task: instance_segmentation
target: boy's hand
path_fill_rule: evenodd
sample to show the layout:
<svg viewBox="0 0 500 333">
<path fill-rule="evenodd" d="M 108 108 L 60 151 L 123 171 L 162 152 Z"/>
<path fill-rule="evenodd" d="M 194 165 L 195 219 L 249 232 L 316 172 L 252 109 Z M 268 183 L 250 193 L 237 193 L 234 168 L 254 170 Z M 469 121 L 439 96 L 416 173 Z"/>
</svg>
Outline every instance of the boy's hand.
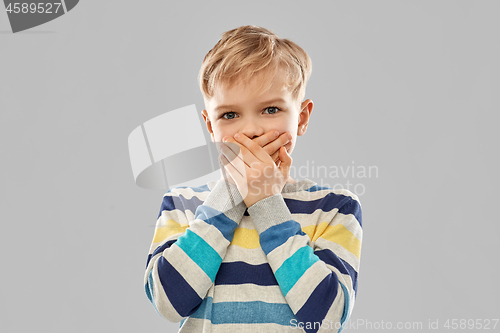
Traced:
<svg viewBox="0 0 500 333">
<path fill-rule="evenodd" d="M 241 133 L 237 133 L 234 138 L 226 137 L 225 144 L 221 144 L 221 159 L 225 172 L 238 188 L 244 199 L 246 206 L 249 207 L 255 203 L 267 197 L 280 193 L 284 186 L 289 175 L 292 159 L 285 148 L 280 144 L 277 154 L 279 159 L 278 166 L 266 150 L 259 145 L 270 137 L 254 141 Z M 270 151 L 276 150 L 276 143 L 267 148 Z M 285 133 L 285 137 L 290 134 Z"/>
<path fill-rule="evenodd" d="M 290 149 L 292 142 L 288 138 L 288 133 L 283 133 L 280 135 L 276 130 L 272 130 L 256 138 L 252 139 L 253 141 L 258 143 L 271 157 L 275 162 L 275 164 L 279 167 L 281 161 L 279 158 L 279 151 L 281 146 L 284 146 L 286 150 Z M 235 185 L 236 185 L 235 181 L 232 178 L 227 172 L 223 172 L 223 176 L 225 180 Z M 219 162 L 221 169 L 221 171 L 224 170 L 224 164 L 219 155 Z M 239 147 L 235 150 L 239 152 Z"/>
<path fill-rule="evenodd" d="M 279 155 L 280 146 L 284 146 L 286 150 L 290 149 L 292 142 L 288 138 L 288 133 L 283 133 L 280 135 L 276 130 L 272 130 L 256 138 L 252 139 L 252 141 L 257 142 L 271 157 L 278 167 L 280 162 Z"/>
</svg>

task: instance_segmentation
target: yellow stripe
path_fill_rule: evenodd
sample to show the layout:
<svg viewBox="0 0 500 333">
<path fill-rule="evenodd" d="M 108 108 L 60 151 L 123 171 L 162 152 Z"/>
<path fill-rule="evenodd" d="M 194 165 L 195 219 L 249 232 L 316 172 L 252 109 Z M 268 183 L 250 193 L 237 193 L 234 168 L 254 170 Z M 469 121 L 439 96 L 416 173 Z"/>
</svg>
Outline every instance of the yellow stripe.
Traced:
<svg viewBox="0 0 500 333">
<path fill-rule="evenodd" d="M 353 254 L 360 259 L 361 243 L 347 228 L 340 224 L 332 226 L 329 226 L 327 222 L 323 222 L 318 225 L 312 225 L 305 227 L 302 229 L 309 237 L 312 241 L 316 241 L 320 237 L 324 239 L 338 244 Z"/>
<path fill-rule="evenodd" d="M 240 227 L 240 228 L 235 229 L 234 236 L 232 241 L 229 245 L 236 245 L 243 248 L 250 249 L 260 248 L 259 235 L 255 229 L 252 230 Z"/>
<path fill-rule="evenodd" d="M 154 237 L 153 242 L 154 243 L 162 242 L 163 241 L 169 237 L 176 234 L 185 232 L 185 231 L 188 226 L 189 225 L 182 226 L 178 223 L 171 219 L 169 219 L 165 224 L 165 225 L 161 227 L 156 229 Z"/>
<path fill-rule="evenodd" d="M 328 226 L 328 222 L 323 222 L 318 225 L 312 225 L 302 228 L 303 232 L 304 232 L 308 235 L 311 240 L 312 241 L 316 241 L 321 235 L 325 230 Z"/>
</svg>

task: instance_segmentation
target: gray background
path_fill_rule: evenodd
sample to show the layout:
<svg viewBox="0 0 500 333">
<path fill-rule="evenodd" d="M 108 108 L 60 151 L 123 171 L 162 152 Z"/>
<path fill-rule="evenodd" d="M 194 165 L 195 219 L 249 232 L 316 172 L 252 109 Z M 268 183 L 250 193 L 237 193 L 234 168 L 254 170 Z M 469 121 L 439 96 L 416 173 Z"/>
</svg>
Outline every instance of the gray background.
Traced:
<svg viewBox="0 0 500 333">
<path fill-rule="evenodd" d="M 224 31 L 246 24 L 261 25 L 301 45 L 313 59 L 313 73 L 305 95 L 315 102 L 308 133 L 300 138 L 293 156 L 295 167 L 314 161 L 315 166 L 376 166 L 379 174 L 366 178 L 348 176 L 331 182 L 363 184 L 365 191 L 360 197 L 363 209 L 364 234 L 358 296 L 351 321 L 363 320 L 375 323 L 422 322 L 424 332 L 429 322 L 438 320 L 441 330 L 447 319 L 499 319 L 498 304 L 498 214 L 498 124 L 493 112 L 499 109 L 500 1 L 328 1 L 296 2 L 274 1 L 140 2 L 86 0 L 61 18 L 19 34 L 11 34 L 5 11 L 0 11 L 1 208 L 0 241 L 2 270 L 0 288 L 0 332 L 174 332 L 178 324 L 170 324 L 157 314 L 144 293 L 143 274 L 164 190 L 145 190 L 134 185 L 126 139 L 132 130 L 152 117 L 194 103 L 200 111 L 205 107 L 195 79 L 204 56 Z M 360 325 L 348 331 L 374 331 L 366 325 Z"/>
</svg>

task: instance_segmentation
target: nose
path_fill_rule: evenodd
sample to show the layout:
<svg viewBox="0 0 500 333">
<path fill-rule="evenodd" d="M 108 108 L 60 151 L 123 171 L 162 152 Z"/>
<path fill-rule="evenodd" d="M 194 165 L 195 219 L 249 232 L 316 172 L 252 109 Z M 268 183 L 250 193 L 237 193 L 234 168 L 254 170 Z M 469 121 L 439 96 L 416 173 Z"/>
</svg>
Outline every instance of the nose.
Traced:
<svg viewBox="0 0 500 333">
<path fill-rule="evenodd" d="M 248 137 L 252 139 L 253 139 L 262 135 L 265 133 L 265 130 L 262 123 L 256 120 L 250 119 L 246 119 L 248 120 L 244 122 L 243 128 L 241 128 L 239 132 L 246 135 Z"/>
</svg>

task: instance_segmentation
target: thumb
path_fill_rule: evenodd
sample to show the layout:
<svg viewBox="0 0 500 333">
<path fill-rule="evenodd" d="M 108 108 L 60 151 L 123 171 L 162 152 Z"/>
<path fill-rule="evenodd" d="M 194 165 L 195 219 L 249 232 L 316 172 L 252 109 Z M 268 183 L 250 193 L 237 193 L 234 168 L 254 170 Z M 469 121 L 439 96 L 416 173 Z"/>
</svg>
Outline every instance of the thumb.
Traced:
<svg viewBox="0 0 500 333">
<path fill-rule="evenodd" d="M 287 150 L 283 147 L 281 147 L 279 153 L 279 158 L 281 162 L 279 168 L 279 169 L 285 177 L 286 178 L 288 178 L 290 169 L 291 168 L 292 160 L 291 156 L 289 155 Z"/>
</svg>

